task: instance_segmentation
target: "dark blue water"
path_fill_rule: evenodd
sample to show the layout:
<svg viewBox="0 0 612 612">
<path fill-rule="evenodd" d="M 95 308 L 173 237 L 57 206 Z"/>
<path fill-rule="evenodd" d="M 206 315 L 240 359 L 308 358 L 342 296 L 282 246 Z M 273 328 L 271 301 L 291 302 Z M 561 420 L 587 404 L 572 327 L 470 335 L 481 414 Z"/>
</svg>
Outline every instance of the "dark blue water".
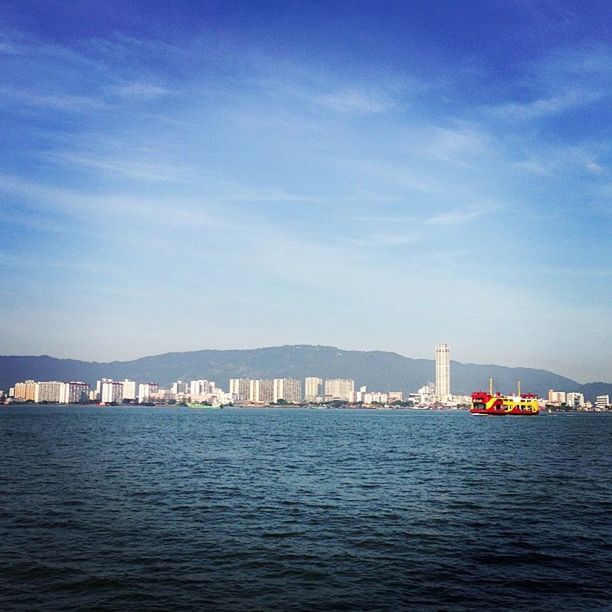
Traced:
<svg viewBox="0 0 612 612">
<path fill-rule="evenodd" d="M 612 609 L 612 415 L 585 414 L 518 418 L 477 418 L 465 413 L 263 410 L 202 410 L 145 408 L 12 407 L 0 409 L 0 609 L 108 609 L 341 610 L 454 609 L 585 610 Z"/>
</svg>

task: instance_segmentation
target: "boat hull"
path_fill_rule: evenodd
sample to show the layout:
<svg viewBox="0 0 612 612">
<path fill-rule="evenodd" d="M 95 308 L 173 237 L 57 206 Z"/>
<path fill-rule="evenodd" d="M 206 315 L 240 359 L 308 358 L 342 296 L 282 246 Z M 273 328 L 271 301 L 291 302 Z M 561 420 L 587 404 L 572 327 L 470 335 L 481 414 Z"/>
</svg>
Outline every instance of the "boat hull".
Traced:
<svg viewBox="0 0 612 612">
<path fill-rule="evenodd" d="M 485 416 L 539 416 L 539 411 L 532 411 L 512 410 L 508 411 L 504 410 L 487 410 L 471 409 L 470 412 L 471 414 Z"/>
</svg>

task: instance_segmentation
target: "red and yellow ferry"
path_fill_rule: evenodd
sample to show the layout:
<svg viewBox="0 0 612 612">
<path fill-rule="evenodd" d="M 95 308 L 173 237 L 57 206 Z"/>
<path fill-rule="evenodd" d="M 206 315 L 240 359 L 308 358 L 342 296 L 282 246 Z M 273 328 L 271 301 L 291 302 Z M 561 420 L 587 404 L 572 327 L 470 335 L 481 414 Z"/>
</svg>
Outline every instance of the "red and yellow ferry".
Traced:
<svg viewBox="0 0 612 612">
<path fill-rule="evenodd" d="M 480 391 L 472 393 L 470 412 L 477 415 L 506 416 L 506 415 L 521 416 L 538 416 L 539 410 L 537 396 L 529 393 L 525 394 L 520 394 L 520 384 L 516 395 L 505 396 L 499 393 L 493 393 L 491 383 L 489 392 Z"/>
</svg>

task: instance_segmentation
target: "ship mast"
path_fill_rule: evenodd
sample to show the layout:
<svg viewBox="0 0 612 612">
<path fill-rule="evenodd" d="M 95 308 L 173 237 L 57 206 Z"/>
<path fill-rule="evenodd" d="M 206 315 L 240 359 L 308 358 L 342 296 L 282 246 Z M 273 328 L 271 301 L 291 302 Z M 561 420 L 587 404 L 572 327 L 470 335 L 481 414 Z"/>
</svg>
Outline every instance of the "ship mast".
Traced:
<svg viewBox="0 0 612 612">
<path fill-rule="evenodd" d="M 493 394 L 493 379 L 491 376 L 489 379 L 489 395 L 492 396 Z"/>
</svg>

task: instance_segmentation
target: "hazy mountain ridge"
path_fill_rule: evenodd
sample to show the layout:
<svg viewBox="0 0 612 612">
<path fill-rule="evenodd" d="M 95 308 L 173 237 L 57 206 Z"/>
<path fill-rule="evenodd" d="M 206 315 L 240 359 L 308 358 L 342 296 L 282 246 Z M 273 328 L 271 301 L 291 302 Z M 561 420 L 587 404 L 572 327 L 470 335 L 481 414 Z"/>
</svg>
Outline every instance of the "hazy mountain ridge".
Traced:
<svg viewBox="0 0 612 612">
<path fill-rule="evenodd" d="M 91 362 L 42 356 L 0 356 L 0 388 L 6 390 L 16 382 L 27 379 L 44 380 L 82 380 L 93 385 L 98 378 L 133 379 L 141 382 L 154 381 L 167 388 L 174 380 L 210 379 L 227 390 L 229 377 L 253 378 L 293 377 L 302 379 L 307 376 L 318 376 L 322 378 L 346 377 L 355 379 L 357 385 L 366 385 L 373 390 L 401 390 L 406 393 L 415 391 L 429 380 L 435 380 L 434 360 L 408 358 L 393 352 L 377 351 L 350 351 L 327 346 L 294 345 L 253 349 L 221 350 L 208 350 L 169 353 L 127 361 Z M 452 391 L 457 394 L 468 394 L 477 389 L 487 389 L 490 375 L 494 378 L 496 388 L 504 392 L 515 390 L 517 380 L 521 380 L 522 389 L 543 396 L 551 389 L 583 392 L 588 400 L 592 400 L 596 394 L 612 393 L 612 383 L 589 383 L 585 385 L 548 371 L 529 368 L 512 368 L 496 365 L 465 364 L 453 361 L 451 373 Z"/>
</svg>

